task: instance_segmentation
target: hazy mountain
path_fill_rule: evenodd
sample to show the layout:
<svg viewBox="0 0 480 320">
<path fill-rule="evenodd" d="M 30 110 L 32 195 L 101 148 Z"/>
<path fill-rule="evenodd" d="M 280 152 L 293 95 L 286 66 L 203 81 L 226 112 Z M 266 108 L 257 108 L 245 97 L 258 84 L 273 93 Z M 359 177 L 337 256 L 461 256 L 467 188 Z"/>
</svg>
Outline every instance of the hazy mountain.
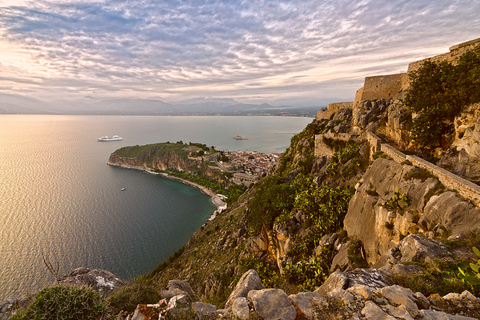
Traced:
<svg viewBox="0 0 480 320">
<path fill-rule="evenodd" d="M 33 98 L 25 96 L 14 94 L 10 94 L 0 93 L 0 114 L 23 114 L 52 113 L 51 106 L 47 103 L 43 101 Z"/>
<path fill-rule="evenodd" d="M 97 100 L 93 98 L 74 100 L 58 100 L 46 102 L 41 100 L 25 96 L 0 93 L 0 114 L 5 114 L 9 113 L 18 114 L 56 114 L 125 115 L 300 115 L 313 116 L 318 108 L 297 108 L 285 105 L 279 106 L 273 106 L 267 103 L 259 104 L 249 104 L 241 103 L 233 99 L 225 98 L 220 99 L 203 97 L 185 100 L 172 103 L 168 103 L 158 99 L 133 99 L 121 98 Z"/>
</svg>

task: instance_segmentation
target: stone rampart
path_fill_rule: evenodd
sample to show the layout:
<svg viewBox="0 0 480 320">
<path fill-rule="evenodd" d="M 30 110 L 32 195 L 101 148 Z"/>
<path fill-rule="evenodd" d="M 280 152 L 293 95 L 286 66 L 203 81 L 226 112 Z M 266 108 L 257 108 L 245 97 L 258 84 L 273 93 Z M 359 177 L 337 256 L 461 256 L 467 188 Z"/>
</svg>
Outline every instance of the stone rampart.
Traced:
<svg viewBox="0 0 480 320">
<path fill-rule="evenodd" d="M 329 104 L 326 110 L 321 110 L 317 112 L 316 120 L 329 119 L 331 116 L 333 114 L 338 110 L 342 108 L 352 108 L 353 106 L 353 102 L 337 102 L 339 103 L 335 103 Z"/>
<path fill-rule="evenodd" d="M 413 62 L 409 64 L 407 73 L 417 70 L 424 62 L 429 61 L 435 62 L 439 63 L 445 61 L 455 63 L 458 57 L 459 57 L 468 51 L 471 50 L 480 45 L 480 38 L 473 40 L 455 45 L 449 48 L 449 52 L 439 55 L 421 60 Z"/>
<path fill-rule="evenodd" d="M 477 185 L 465 179 L 450 172 L 416 156 L 406 155 L 400 151 L 385 143 L 382 143 L 380 138 L 373 133 L 367 132 L 366 137 L 367 140 L 370 144 L 373 153 L 380 151 L 382 151 L 396 162 L 399 163 L 403 163 L 406 159 L 416 166 L 425 169 L 437 177 L 446 188 L 455 190 L 463 197 L 473 202 L 476 206 L 480 208 L 480 186 Z"/>
<path fill-rule="evenodd" d="M 336 140 L 344 142 L 348 142 L 350 140 L 355 140 L 357 139 L 350 134 L 346 133 L 328 133 L 322 134 L 315 135 L 315 146 L 314 155 L 315 157 L 326 156 L 333 156 L 334 152 L 331 145 L 329 145 L 325 142 L 327 139 L 332 141 Z"/>
<path fill-rule="evenodd" d="M 381 144 L 381 151 L 388 156 L 394 160 L 395 162 L 400 163 L 404 162 L 406 159 L 406 155 L 398 150 L 387 144 Z"/>
<path fill-rule="evenodd" d="M 356 105 L 365 100 L 370 100 L 387 99 L 392 98 L 402 91 L 408 87 L 408 77 L 406 73 L 399 73 L 401 74 L 384 75 L 368 77 L 365 78 L 364 84 L 363 88 L 359 89 L 356 94 L 354 104 Z"/>
<path fill-rule="evenodd" d="M 366 132 L 366 138 L 369 143 L 371 148 L 370 151 L 370 158 L 372 158 L 373 154 L 377 153 L 377 152 L 381 151 L 382 141 L 380 138 L 371 132 Z"/>
<path fill-rule="evenodd" d="M 414 165 L 427 170 L 434 175 L 437 176 L 440 181 L 446 188 L 455 190 L 463 197 L 473 202 L 476 206 L 480 208 L 480 186 L 477 185 L 465 179 L 435 165 L 416 156 L 407 155 L 406 158 L 408 160 Z"/>
</svg>

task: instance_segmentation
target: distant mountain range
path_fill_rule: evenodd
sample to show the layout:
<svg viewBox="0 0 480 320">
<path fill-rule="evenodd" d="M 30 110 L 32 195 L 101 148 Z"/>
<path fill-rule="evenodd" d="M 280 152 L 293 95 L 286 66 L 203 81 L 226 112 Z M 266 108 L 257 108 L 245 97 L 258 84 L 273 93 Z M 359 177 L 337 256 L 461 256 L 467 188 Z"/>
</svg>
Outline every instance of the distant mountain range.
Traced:
<svg viewBox="0 0 480 320">
<path fill-rule="evenodd" d="M 56 100 L 48 102 L 22 95 L 0 93 L 0 114 L 66 114 L 89 115 L 275 115 L 314 116 L 318 110 L 324 107 L 329 103 L 342 100 L 336 98 L 320 100 L 318 106 L 294 107 L 284 105 L 274 106 L 267 103 L 259 104 L 245 104 L 229 98 L 197 98 L 171 103 L 156 99 L 133 99 L 129 98 L 96 100 L 91 98 L 79 101 Z"/>
</svg>

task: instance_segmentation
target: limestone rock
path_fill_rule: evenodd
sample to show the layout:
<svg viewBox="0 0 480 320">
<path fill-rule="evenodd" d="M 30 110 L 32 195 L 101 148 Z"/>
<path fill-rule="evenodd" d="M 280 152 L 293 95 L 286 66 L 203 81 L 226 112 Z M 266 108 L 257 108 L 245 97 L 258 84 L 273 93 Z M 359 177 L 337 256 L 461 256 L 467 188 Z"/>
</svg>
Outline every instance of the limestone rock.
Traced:
<svg viewBox="0 0 480 320">
<path fill-rule="evenodd" d="M 290 300 L 283 290 L 279 289 L 264 289 L 262 290 L 253 290 L 248 293 L 247 300 L 253 304 L 256 313 L 261 319 L 268 320 L 295 320 L 297 313 L 295 308 Z"/>
<path fill-rule="evenodd" d="M 361 312 L 364 317 L 369 320 L 395 320 L 395 318 L 391 316 L 384 312 L 381 308 L 371 301 L 367 301 L 364 308 Z"/>
<path fill-rule="evenodd" d="M 447 150 L 438 163 L 438 165 L 444 168 L 475 182 L 480 182 L 480 104 L 477 103 L 469 106 L 458 116 L 454 119 L 455 129 L 455 139 L 449 149 Z"/>
<path fill-rule="evenodd" d="M 363 285 L 373 290 L 387 286 L 393 285 L 393 282 L 383 273 L 376 269 L 358 269 L 348 272 L 335 272 L 329 276 L 327 280 L 314 292 L 316 292 L 322 295 L 328 295 L 332 291 L 337 288 L 345 290 L 354 286 L 358 284 Z"/>
<path fill-rule="evenodd" d="M 402 277 L 408 277 L 413 275 L 417 273 L 423 272 L 426 268 L 420 265 L 405 265 L 400 263 L 393 266 L 392 271 L 393 274 Z"/>
<path fill-rule="evenodd" d="M 321 298 L 320 294 L 312 292 L 302 292 L 297 294 L 288 296 L 296 310 L 297 314 L 297 319 L 313 319 L 314 315 L 313 311 L 312 300 L 315 298 Z"/>
<path fill-rule="evenodd" d="M 402 255 L 401 261 L 408 262 L 418 262 L 433 261 L 434 259 L 438 259 L 450 256 L 451 255 L 446 247 L 440 242 L 432 239 L 428 239 L 420 235 L 416 234 L 410 234 L 401 241 L 399 245 L 399 249 Z"/>
<path fill-rule="evenodd" d="M 198 298 L 188 282 L 187 282 L 183 280 L 170 280 L 168 283 L 168 289 L 171 291 L 177 289 L 182 291 L 189 295 L 189 299 L 190 297 L 191 302 L 198 301 Z"/>
<path fill-rule="evenodd" d="M 236 286 L 230 295 L 226 303 L 226 308 L 231 307 L 236 298 L 243 297 L 247 297 L 249 291 L 254 290 L 260 290 L 265 288 L 262 283 L 261 279 L 256 271 L 252 269 L 250 269 L 242 275 Z"/>
<path fill-rule="evenodd" d="M 122 286 L 124 282 L 118 278 L 112 273 L 108 271 L 99 269 L 92 269 L 81 267 L 76 269 L 71 273 L 63 278 L 59 279 L 58 284 L 65 285 L 88 286 L 92 288 L 97 291 L 104 297 L 108 296 L 113 290 Z"/>
<path fill-rule="evenodd" d="M 411 290 L 397 285 L 385 287 L 377 290 L 377 293 L 380 294 L 389 301 L 389 303 L 395 306 L 399 306 L 401 305 L 405 307 L 407 312 L 413 317 L 417 317 L 419 313 L 418 307 L 416 303 L 414 294 Z"/>
<path fill-rule="evenodd" d="M 385 307 L 385 311 L 396 319 L 409 320 L 414 320 L 414 318 L 405 310 L 404 306 L 395 307 L 391 305 L 386 305 Z"/>
<path fill-rule="evenodd" d="M 234 300 L 232 305 L 231 307 L 231 311 L 234 316 L 242 320 L 246 320 L 249 319 L 250 313 L 250 312 L 247 300 L 245 297 L 239 297 Z"/>
<path fill-rule="evenodd" d="M 355 284 L 355 285 L 347 289 L 348 292 L 361 296 L 364 300 L 370 300 L 373 294 L 372 290 L 368 287 L 364 285 L 359 284 Z"/>
<path fill-rule="evenodd" d="M 348 250 L 349 246 L 353 243 L 350 241 L 347 242 L 340 247 L 340 251 L 335 256 L 332 261 L 331 267 L 330 268 L 330 272 L 332 272 L 338 269 L 348 271 L 350 270 L 345 270 L 345 269 L 349 264 L 348 254 Z"/>
<path fill-rule="evenodd" d="M 192 305 L 192 310 L 197 316 L 198 314 L 199 319 L 202 319 L 203 316 L 210 313 L 215 313 L 217 309 L 215 305 L 210 304 L 201 302 L 194 302 Z"/>
<path fill-rule="evenodd" d="M 433 228 L 435 224 L 439 223 L 453 234 L 457 234 L 480 233 L 480 209 L 475 207 L 473 204 L 460 198 L 455 192 L 448 191 L 436 196 L 432 196 L 426 205 L 424 211 L 424 215 L 422 219 L 429 228 Z"/>
<path fill-rule="evenodd" d="M 478 320 L 478 318 L 474 318 L 457 315 L 451 315 L 441 311 L 431 310 L 421 310 L 420 312 L 420 316 L 425 320 Z"/>
</svg>

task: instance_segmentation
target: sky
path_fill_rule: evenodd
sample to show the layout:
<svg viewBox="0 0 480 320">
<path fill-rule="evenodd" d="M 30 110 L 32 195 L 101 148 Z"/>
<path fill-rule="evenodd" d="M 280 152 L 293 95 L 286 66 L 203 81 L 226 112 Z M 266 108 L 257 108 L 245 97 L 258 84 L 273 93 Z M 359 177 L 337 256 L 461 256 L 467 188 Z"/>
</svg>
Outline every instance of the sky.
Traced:
<svg viewBox="0 0 480 320">
<path fill-rule="evenodd" d="M 336 0 L 304 0 L 298 1 L 262 0 L 240 1 L 191 0 L 185 1 L 163 0 L 66 0 L 44 1 L 0 0 L 0 93 L 17 94 L 43 99 L 141 98 L 158 99 L 168 102 L 197 97 L 232 98 L 243 103 L 286 102 L 300 107 L 307 100 L 335 98 L 351 101 L 367 76 L 405 72 L 410 62 L 447 52 L 450 46 L 480 37 L 480 0 L 474 0 Z"/>
</svg>

